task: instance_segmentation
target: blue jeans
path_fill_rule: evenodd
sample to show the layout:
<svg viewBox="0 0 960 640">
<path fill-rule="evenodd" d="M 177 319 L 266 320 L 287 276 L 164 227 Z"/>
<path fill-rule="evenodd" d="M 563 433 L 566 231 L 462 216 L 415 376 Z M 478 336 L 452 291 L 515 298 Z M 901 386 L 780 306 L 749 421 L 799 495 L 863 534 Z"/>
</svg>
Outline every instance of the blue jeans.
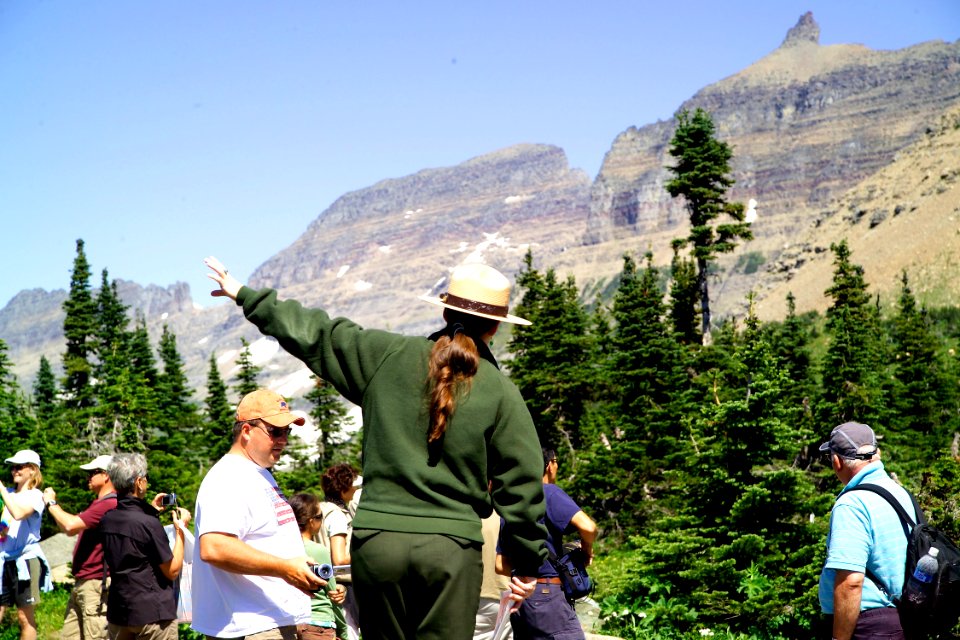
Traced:
<svg viewBox="0 0 960 640">
<path fill-rule="evenodd" d="M 515 640 L 584 640 L 585 636 L 572 604 L 567 601 L 561 585 L 538 582 L 534 593 L 524 601 L 519 611 L 510 617 Z"/>
</svg>

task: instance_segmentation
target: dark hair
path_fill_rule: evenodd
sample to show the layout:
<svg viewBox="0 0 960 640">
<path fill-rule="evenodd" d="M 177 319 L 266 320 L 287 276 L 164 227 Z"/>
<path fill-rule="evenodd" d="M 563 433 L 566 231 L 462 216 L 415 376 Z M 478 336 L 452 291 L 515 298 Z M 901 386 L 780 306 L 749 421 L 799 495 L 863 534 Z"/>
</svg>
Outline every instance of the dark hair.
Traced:
<svg viewBox="0 0 960 640">
<path fill-rule="evenodd" d="M 546 473 L 547 466 L 548 466 L 551 460 L 557 459 L 557 454 L 555 449 L 543 447 L 541 450 L 543 458 L 543 465 L 544 473 Z"/>
<path fill-rule="evenodd" d="M 304 533 L 311 518 L 320 514 L 319 506 L 321 501 L 315 494 L 309 493 L 299 493 L 292 496 L 288 501 L 293 511 L 300 531 Z"/>
<path fill-rule="evenodd" d="M 479 366 L 480 356 L 475 341 L 487 334 L 497 325 L 498 321 L 447 309 L 443 312 L 448 326 L 434 344 L 430 355 L 428 381 L 430 385 L 429 400 L 430 427 L 428 433 L 428 443 L 432 443 L 443 436 L 455 409 L 456 399 L 464 384 L 469 385 Z"/>
<path fill-rule="evenodd" d="M 349 491 L 352 486 L 354 481 L 359 474 L 352 466 L 346 463 L 340 463 L 329 468 L 324 472 L 321 478 L 321 487 L 327 500 L 342 501 L 342 493 Z"/>
</svg>

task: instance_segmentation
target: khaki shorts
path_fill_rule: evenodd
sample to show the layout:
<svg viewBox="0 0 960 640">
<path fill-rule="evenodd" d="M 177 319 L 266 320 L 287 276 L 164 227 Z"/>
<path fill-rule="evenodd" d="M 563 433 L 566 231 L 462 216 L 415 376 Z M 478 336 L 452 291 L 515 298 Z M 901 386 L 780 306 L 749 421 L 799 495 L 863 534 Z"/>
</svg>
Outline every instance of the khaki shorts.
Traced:
<svg viewBox="0 0 960 640">
<path fill-rule="evenodd" d="M 16 560 L 10 560 L 4 561 L 2 571 L 2 594 L 0 594 L 0 606 L 15 606 L 19 607 L 34 606 L 40 602 L 40 580 L 42 568 L 40 560 L 36 558 L 26 560 L 29 572 L 29 580 L 19 580 Z"/>
</svg>

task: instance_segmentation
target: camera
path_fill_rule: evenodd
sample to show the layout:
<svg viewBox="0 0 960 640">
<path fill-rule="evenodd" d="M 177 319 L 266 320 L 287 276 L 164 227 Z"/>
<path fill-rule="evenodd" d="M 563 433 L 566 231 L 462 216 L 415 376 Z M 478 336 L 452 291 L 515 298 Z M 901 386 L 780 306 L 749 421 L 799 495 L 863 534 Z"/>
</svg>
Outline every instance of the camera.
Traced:
<svg viewBox="0 0 960 640">
<path fill-rule="evenodd" d="M 161 506 L 166 507 L 172 507 L 176 506 L 177 502 L 177 495 L 171 492 L 166 494 L 162 496 L 161 501 Z"/>
<path fill-rule="evenodd" d="M 330 564 L 324 563 L 322 564 L 317 564 L 309 565 L 310 570 L 318 577 L 323 580 L 328 581 L 334 576 L 334 569 Z"/>
</svg>

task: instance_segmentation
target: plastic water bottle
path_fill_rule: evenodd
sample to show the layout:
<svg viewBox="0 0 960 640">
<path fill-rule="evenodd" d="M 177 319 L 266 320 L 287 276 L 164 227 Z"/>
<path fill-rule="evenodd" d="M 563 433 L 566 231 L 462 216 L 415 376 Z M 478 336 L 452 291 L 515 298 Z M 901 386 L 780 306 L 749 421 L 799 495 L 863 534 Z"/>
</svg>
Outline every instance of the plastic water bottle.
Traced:
<svg viewBox="0 0 960 640">
<path fill-rule="evenodd" d="M 917 564 L 904 589 L 904 595 L 909 602 L 915 605 L 922 605 L 929 596 L 933 581 L 938 569 L 937 557 L 940 549 L 932 546 L 925 555 L 918 560 Z"/>
</svg>

